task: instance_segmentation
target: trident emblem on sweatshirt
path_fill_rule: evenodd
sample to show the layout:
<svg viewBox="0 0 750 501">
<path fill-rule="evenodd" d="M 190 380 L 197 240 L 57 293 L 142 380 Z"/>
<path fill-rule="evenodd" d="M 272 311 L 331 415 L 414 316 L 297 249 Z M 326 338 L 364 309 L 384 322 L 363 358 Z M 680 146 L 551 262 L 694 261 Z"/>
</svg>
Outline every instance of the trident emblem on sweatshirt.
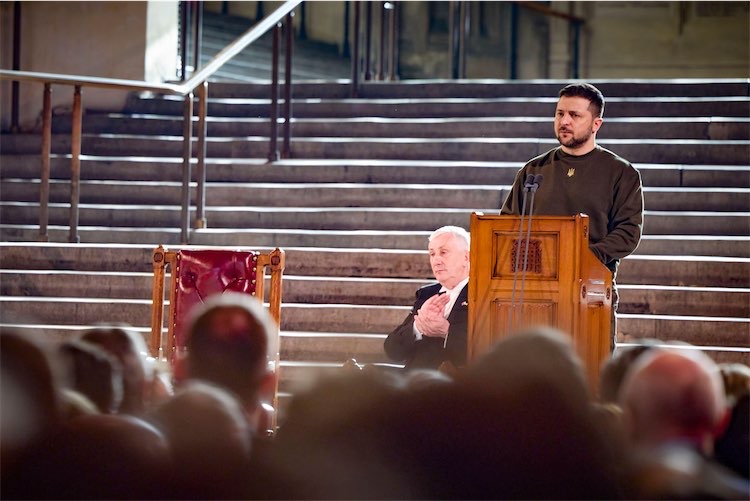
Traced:
<svg viewBox="0 0 750 501">
<path fill-rule="evenodd" d="M 575 168 L 569 168 L 567 172 L 567 177 L 572 177 L 575 173 Z"/>
</svg>

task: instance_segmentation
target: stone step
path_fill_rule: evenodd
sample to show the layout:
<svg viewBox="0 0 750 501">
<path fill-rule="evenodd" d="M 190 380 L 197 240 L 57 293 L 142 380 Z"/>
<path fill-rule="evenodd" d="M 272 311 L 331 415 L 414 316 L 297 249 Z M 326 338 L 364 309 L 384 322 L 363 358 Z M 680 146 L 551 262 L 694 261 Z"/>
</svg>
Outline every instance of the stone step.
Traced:
<svg viewBox="0 0 750 501">
<path fill-rule="evenodd" d="M 206 180 L 216 182 L 319 183 L 396 183 L 437 184 L 488 184 L 509 185 L 525 161 L 512 162 L 498 161 L 483 162 L 458 160 L 452 161 L 333 159 L 284 159 L 270 164 L 264 159 L 206 158 Z M 750 166 L 666 164 L 641 164 L 635 164 L 641 174 L 644 186 L 685 187 L 727 187 L 750 188 Z M 182 182 L 182 158 L 84 156 L 81 160 L 81 179 L 101 180 L 154 181 Z M 31 154 L 0 154 L 1 168 L 0 178 L 39 178 L 40 166 L 38 151 Z M 53 154 L 51 160 L 51 178 L 56 179 L 70 178 L 70 154 Z M 197 170 L 192 168 L 193 180 Z"/>
<path fill-rule="evenodd" d="M 429 231 L 345 231 L 323 230 L 318 231 L 296 230 L 209 228 L 191 233 L 192 245 L 242 247 L 267 247 L 365 248 L 415 250 L 425 247 Z M 750 236 L 672 235 L 644 235 L 636 253 L 642 255 L 682 255 L 750 258 Z M 160 244 L 169 245 L 181 244 L 180 231 L 176 229 L 82 227 L 80 234 L 83 244 L 131 244 L 135 242 L 156 246 Z M 0 224 L 0 240 L 8 242 L 35 242 L 39 240 L 38 225 L 10 225 Z M 54 226 L 50 228 L 50 242 L 67 242 L 69 234 L 68 227 Z"/>
<path fill-rule="evenodd" d="M 447 80 L 432 79 L 386 82 L 360 82 L 359 95 L 364 98 L 449 98 L 472 97 L 484 98 L 519 97 L 544 97 L 557 96 L 560 89 L 571 82 L 564 80 L 519 80 L 485 79 Z M 750 81 L 746 79 L 596 79 L 588 81 L 600 89 L 606 98 L 651 97 L 697 97 L 750 96 Z M 349 82 L 293 82 L 292 95 L 296 98 L 348 98 L 351 90 Z M 265 98 L 270 95 L 269 83 L 234 83 L 216 82 L 209 85 L 209 98 Z"/>
<path fill-rule="evenodd" d="M 432 276 L 426 251 L 383 249 L 346 249 L 284 248 L 286 255 L 285 274 L 309 276 L 387 278 L 430 280 Z M 61 270 L 127 272 L 152 272 L 152 247 L 133 245 L 128 246 L 84 244 L 72 245 L 45 243 L 20 243 L 2 242 L 0 246 L 0 269 Z M 632 255 L 621 262 L 617 279 L 619 284 L 707 287 L 750 288 L 750 258 L 703 256 L 662 256 Z"/>
<path fill-rule="evenodd" d="M 93 325 L 97 322 L 124 323 L 139 327 L 149 327 L 151 319 L 151 299 L 128 299 L 96 298 L 8 296 L 0 297 L 1 314 L 4 321 L 35 320 L 40 323 L 52 325 Z M 370 334 L 385 334 L 399 324 L 410 308 L 405 306 L 392 306 L 374 305 L 366 306 L 341 304 L 335 305 L 284 303 L 282 310 L 281 330 L 321 332 L 348 332 Z"/>
<path fill-rule="evenodd" d="M 0 295 L 7 296 L 71 297 L 92 297 L 122 299 L 150 299 L 152 294 L 153 278 L 152 273 L 136 272 L 132 273 L 114 272 L 85 272 L 58 270 L 0 270 Z M 623 284 L 618 287 L 620 299 L 618 311 L 622 313 L 688 315 L 739 317 L 750 317 L 750 288 L 689 287 Z M 423 279 L 398 279 L 299 276 L 285 274 L 283 281 L 283 302 L 317 304 L 395 305 L 408 306 L 413 302 L 416 289 L 431 282 Z"/>
<path fill-rule="evenodd" d="M 293 137 L 366 137 L 411 138 L 490 137 L 546 137 L 552 135 L 553 125 L 551 117 L 521 117 L 426 118 L 386 118 L 364 117 L 328 119 L 322 118 L 295 118 L 291 121 Z M 624 139 L 637 139 L 646 137 L 656 139 L 750 140 L 750 118 L 702 117 L 672 117 L 642 118 L 608 118 L 596 136 L 601 140 L 609 138 Z M 119 113 L 88 113 L 83 122 L 83 132 L 88 133 L 133 135 L 162 135 L 181 136 L 183 132 L 182 117 L 159 115 L 130 115 Z M 207 118 L 207 136 L 212 137 L 260 136 L 267 138 L 270 134 L 270 119 L 251 117 L 218 117 L 212 116 Z M 53 132 L 59 134 L 70 134 L 72 125 L 70 116 L 55 115 L 53 122 Z M 279 119 L 279 126 L 283 128 L 283 119 Z"/>
<path fill-rule="evenodd" d="M 409 207 L 422 208 L 439 206 L 472 208 L 485 207 L 499 209 L 510 188 L 508 185 L 477 185 L 469 186 L 441 184 L 437 185 L 337 183 L 220 183 L 212 182 L 206 184 L 206 204 L 215 208 L 232 206 L 307 207 L 401 207 L 407 199 Z M 182 183 L 177 182 L 123 181 L 86 181 L 80 183 L 80 201 L 87 204 L 150 205 L 181 205 Z M 703 204 L 698 203 L 694 210 L 710 210 L 721 207 L 725 202 L 724 210 L 741 210 L 750 209 L 750 189 L 694 189 L 692 199 L 702 200 Z M 39 196 L 39 180 L 6 179 L 3 183 L 2 201 L 37 201 Z M 59 203 L 69 201 L 70 195 L 70 181 L 50 180 L 50 201 Z M 665 207 L 691 199 L 677 192 L 662 191 L 655 193 L 654 198 L 679 198 L 671 204 L 666 202 Z M 195 204 L 195 187 L 192 198 Z"/>
<path fill-rule="evenodd" d="M 463 208 L 408 208 L 294 207 L 258 207 L 235 206 L 231 207 L 206 207 L 207 224 L 213 229 L 228 228 L 311 230 L 431 231 L 446 224 L 468 227 L 470 215 L 474 210 Z M 181 208 L 177 206 L 147 206 L 79 204 L 79 231 L 83 233 L 93 228 L 108 227 L 114 231 L 140 228 L 142 238 L 135 238 L 130 242 L 165 243 L 170 240 L 159 238 L 153 241 L 146 231 L 150 228 L 170 228 L 178 230 L 181 223 Z M 644 234 L 685 234 L 750 236 L 750 212 L 712 212 L 644 211 Z M 38 204 L 29 202 L 2 202 L 4 234 L 12 240 L 12 225 L 38 225 Z M 69 204 L 49 204 L 50 225 L 62 230 L 69 220 Z M 498 208 L 477 208 L 478 212 L 496 213 Z M 196 235 L 207 230 L 195 230 Z"/>
<path fill-rule="evenodd" d="M 336 118 L 359 117 L 420 118 L 463 117 L 512 117 L 516 116 L 552 117 L 558 100 L 556 91 L 551 97 L 507 97 L 485 98 L 469 97 L 447 98 L 414 97 L 410 98 L 346 98 L 342 99 L 292 98 L 292 115 L 296 118 Z M 606 118 L 643 117 L 750 117 L 750 98 L 746 96 L 723 96 L 659 97 L 611 97 L 606 100 Z M 207 112 L 208 116 L 239 117 L 268 117 L 270 108 L 270 93 L 261 98 L 209 98 Z M 130 99 L 124 112 L 130 114 L 153 114 L 181 116 L 183 112 L 183 98 L 178 96 L 141 95 L 138 99 Z"/>
<path fill-rule="evenodd" d="M 409 207 L 500 208 L 510 189 L 510 184 L 474 185 L 427 184 L 343 183 L 271 183 L 207 182 L 205 188 L 206 205 L 217 209 L 223 206 L 334 207 L 401 207 L 407 199 Z M 644 188 L 644 203 L 647 210 L 678 211 L 750 211 L 750 188 L 695 188 L 649 187 Z M 181 205 L 182 183 L 171 181 L 133 181 L 81 180 L 80 185 L 80 200 L 82 204 L 151 205 Z M 5 178 L 0 196 L 1 201 L 38 202 L 40 187 L 39 179 Z M 49 189 L 49 202 L 64 203 L 70 200 L 70 181 L 51 178 Z M 191 203 L 196 204 L 195 186 L 193 186 Z"/>
<path fill-rule="evenodd" d="M 98 322 L 113 322 L 124 323 L 138 327 L 144 332 L 150 324 L 151 300 L 130 300 L 78 298 L 11 297 L 4 296 L 0 298 L 2 322 L 10 325 L 29 323 L 48 326 L 63 325 L 93 325 Z M 666 341 L 679 341 L 699 345 L 746 348 L 750 349 L 750 319 L 743 317 L 722 317 L 632 314 L 623 314 L 618 317 L 618 341 L 627 342 L 648 338 Z M 284 303 L 282 310 L 281 331 L 298 331 L 361 334 L 384 335 L 400 323 L 409 310 L 408 306 L 343 305 Z M 361 354 L 353 349 L 340 349 L 355 358 L 374 356 L 370 351 Z M 282 356 L 286 360 L 299 360 L 312 355 L 301 356 L 286 351 Z M 382 362 L 387 361 L 380 344 L 376 352 Z"/>
<path fill-rule="evenodd" d="M 711 345 L 715 346 L 745 348 L 750 347 L 750 318 L 724 318 L 689 316 L 656 315 L 638 314 L 623 314 L 618 317 L 618 342 L 635 342 L 646 339 L 656 339 L 664 341 L 678 341 L 700 346 Z"/>
<path fill-rule="evenodd" d="M 475 161 L 489 162 L 498 159 L 521 162 L 541 154 L 558 145 L 554 138 L 406 138 L 400 139 L 376 138 L 317 137 L 311 138 L 297 137 L 291 142 L 292 158 L 346 158 L 424 160 L 462 160 L 468 157 Z M 667 163 L 745 165 L 750 157 L 750 141 L 728 140 L 724 141 L 706 140 L 603 139 L 598 143 L 634 163 Z M 83 134 L 81 150 L 83 155 L 148 156 L 162 156 L 181 157 L 183 139 L 179 136 L 158 137 L 142 135 L 122 136 Z M 252 136 L 239 138 L 206 138 L 207 156 L 229 158 L 268 158 L 268 138 Z M 0 149 L 7 153 L 36 153 L 41 151 L 41 139 L 37 134 L 0 135 Z M 69 136 L 56 134 L 52 138 L 52 152 L 67 153 L 71 149 Z"/>
</svg>

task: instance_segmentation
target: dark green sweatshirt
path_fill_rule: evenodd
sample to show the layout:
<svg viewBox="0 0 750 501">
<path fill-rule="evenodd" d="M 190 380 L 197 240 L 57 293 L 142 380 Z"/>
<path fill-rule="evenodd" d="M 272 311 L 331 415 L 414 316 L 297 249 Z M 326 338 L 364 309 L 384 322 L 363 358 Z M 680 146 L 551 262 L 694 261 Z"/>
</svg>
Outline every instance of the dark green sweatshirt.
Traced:
<svg viewBox="0 0 750 501">
<path fill-rule="evenodd" d="M 524 195 L 531 197 L 529 193 L 523 193 L 523 187 L 528 174 L 543 174 L 543 180 L 535 196 L 533 214 L 538 215 L 569 216 L 583 213 L 590 217 L 589 241 L 591 250 L 615 275 L 620 259 L 632 253 L 637 247 L 640 241 L 643 223 L 643 200 L 640 173 L 626 160 L 597 145 L 594 150 L 585 155 L 577 156 L 568 155 L 558 147 L 529 161 L 517 174 L 511 190 L 502 207 L 501 214 L 520 215 Z M 525 211 L 528 215 L 530 197 Z"/>
</svg>

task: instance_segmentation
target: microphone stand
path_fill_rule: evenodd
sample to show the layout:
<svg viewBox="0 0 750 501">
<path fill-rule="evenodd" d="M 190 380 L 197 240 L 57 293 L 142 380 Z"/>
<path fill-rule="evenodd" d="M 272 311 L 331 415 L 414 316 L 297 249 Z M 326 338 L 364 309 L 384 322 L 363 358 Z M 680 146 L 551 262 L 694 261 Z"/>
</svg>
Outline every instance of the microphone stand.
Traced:
<svg viewBox="0 0 750 501">
<path fill-rule="evenodd" d="M 525 194 L 529 192 L 534 181 L 535 176 L 532 174 L 527 176 L 522 191 L 523 195 L 523 199 L 519 224 L 518 245 L 516 252 L 514 268 L 513 282 L 510 309 L 510 314 L 508 320 L 507 334 L 510 335 L 513 329 L 515 321 L 515 310 L 516 312 L 515 298 L 519 265 L 521 250 L 520 248 L 523 235 L 523 223 L 525 214 L 527 199 L 528 198 Z"/>
<path fill-rule="evenodd" d="M 530 205 L 527 223 L 527 232 L 525 242 L 525 247 L 523 265 L 521 274 L 522 278 L 519 305 L 519 310 L 522 310 L 525 287 L 525 281 L 527 270 L 528 256 L 533 213 L 534 201 L 536 192 L 543 178 L 541 174 L 534 177 L 529 188 L 531 194 L 530 201 Z"/>
</svg>

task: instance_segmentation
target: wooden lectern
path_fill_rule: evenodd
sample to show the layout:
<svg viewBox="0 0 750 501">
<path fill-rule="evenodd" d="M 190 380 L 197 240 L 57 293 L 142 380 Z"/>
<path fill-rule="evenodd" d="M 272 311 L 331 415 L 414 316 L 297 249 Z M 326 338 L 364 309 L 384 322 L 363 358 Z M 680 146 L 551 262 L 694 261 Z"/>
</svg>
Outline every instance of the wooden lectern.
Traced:
<svg viewBox="0 0 750 501">
<path fill-rule="evenodd" d="M 468 338 L 468 359 L 472 360 L 489 350 L 494 343 L 524 328 L 540 324 L 555 327 L 572 336 L 575 347 L 585 365 L 591 388 L 597 390 L 600 366 L 610 355 L 610 340 L 612 297 L 612 274 L 588 248 L 589 217 L 583 214 L 568 217 L 548 216 L 534 216 L 529 230 L 526 217 L 520 229 L 521 217 L 472 213 L 470 226 L 471 242 L 470 262 Z M 521 276 L 527 254 L 525 279 Z M 526 238 L 528 234 L 528 253 L 526 253 Z"/>
</svg>

